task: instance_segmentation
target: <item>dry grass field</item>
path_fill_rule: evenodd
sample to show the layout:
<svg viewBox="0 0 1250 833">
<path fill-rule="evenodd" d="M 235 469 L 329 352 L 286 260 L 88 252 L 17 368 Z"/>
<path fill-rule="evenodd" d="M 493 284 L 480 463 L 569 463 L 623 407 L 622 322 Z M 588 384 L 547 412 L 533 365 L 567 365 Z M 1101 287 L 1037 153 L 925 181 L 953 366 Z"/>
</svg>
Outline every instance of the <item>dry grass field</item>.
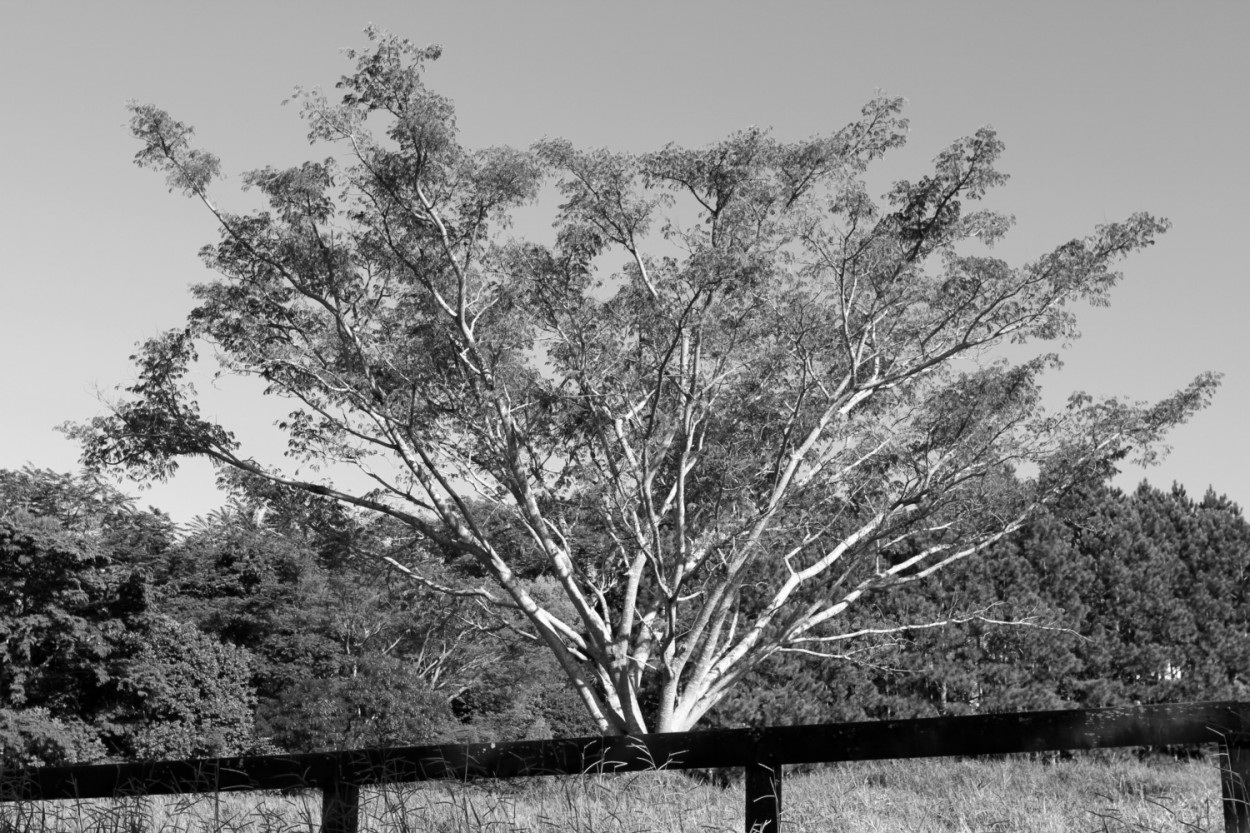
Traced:
<svg viewBox="0 0 1250 833">
<path fill-rule="evenodd" d="M 1197 762 L 1141 761 L 1126 754 L 1081 757 L 1051 765 L 1025 758 L 863 762 L 786 775 L 782 833 L 902 833 L 962 833 L 966 831 L 1045 833 L 1148 831 L 1222 831 L 1218 768 L 1212 759 Z M 532 833 L 697 833 L 742 830 L 744 801 L 741 783 L 726 789 L 694 782 L 677 772 L 655 772 L 629 775 L 546 778 L 470 784 L 439 783 L 374 790 L 363 795 L 361 831 Z M 163 798 L 0 805 L 0 833 L 51 831 L 70 833 L 288 833 L 317 831 L 320 819 L 319 794 L 296 796 L 226 794 Z"/>
</svg>

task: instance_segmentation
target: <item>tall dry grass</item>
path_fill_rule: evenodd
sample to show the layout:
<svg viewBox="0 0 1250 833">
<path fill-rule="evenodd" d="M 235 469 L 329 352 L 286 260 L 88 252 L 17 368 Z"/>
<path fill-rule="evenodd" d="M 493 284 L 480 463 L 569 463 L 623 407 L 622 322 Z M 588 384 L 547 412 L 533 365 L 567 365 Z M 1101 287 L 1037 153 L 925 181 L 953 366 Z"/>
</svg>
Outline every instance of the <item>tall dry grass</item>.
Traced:
<svg viewBox="0 0 1250 833">
<path fill-rule="evenodd" d="M 1219 773 L 1213 761 L 1140 760 L 1124 754 L 1083 757 L 1050 765 L 1030 759 L 889 761 L 833 765 L 787 776 L 784 783 L 782 833 L 864 832 L 953 833 L 980 831 L 1043 833 L 1222 830 Z M 741 831 L 745 811 L 741 782 L 727 789 L 695 782 L 678 772 L 652 772 L 611 776 L 556 777 L 466 784 L 442 782 L 371 789 L 362 794 L 361 830 L 444 833 L 613 833 Z M 110 801 L 59 801 L 0 805 L 0 833 L 243 833 L 310 833 L 320 827 L 320 794 L 313 792 L 295 795 L 240 793 L 161 798 L 136 797 Z"/>
</svg>

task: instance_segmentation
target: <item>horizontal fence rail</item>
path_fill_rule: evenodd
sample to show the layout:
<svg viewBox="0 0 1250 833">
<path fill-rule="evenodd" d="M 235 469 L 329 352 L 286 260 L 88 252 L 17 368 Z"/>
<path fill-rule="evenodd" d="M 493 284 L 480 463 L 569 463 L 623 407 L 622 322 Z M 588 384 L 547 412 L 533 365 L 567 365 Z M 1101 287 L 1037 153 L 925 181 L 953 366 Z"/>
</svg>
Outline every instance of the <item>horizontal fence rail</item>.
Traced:
<svg viewBox="0 0 1250 833">
<path fill-rule="evenodd" d="M 400 747 L 303 754 L 144 762 L 0 771 L 0 802 L 255 790 L 320 789 L 323 794 L 322 830 L 328 833 L 356 833 L 360 787 L 441 779 L 461 780 L 566 774 L 611 773 L 658 769 L 745 767 L 747 832 L 778 833 L 783 765 L 791 764 L 945 756 L 968 756 L 1140 746 L 1218 744 L 1220 751 L 1225 828 L 1231 833 L 1250 833 L 1250 702 L 1212 702 L 833 724 L 498 743 Z"/>
</svg>

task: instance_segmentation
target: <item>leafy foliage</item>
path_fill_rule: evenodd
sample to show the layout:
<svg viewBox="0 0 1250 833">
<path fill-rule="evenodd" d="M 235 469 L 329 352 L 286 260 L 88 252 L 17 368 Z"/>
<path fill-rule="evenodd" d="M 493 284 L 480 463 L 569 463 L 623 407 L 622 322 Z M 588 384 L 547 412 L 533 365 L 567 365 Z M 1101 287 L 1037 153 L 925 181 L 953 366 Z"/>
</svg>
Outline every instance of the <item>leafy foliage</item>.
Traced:
<svg viewBox="0 0 1250 833">
<path fill-rule="evenodd" d="M 0 518 L 0 574 L 4 579 L 0 593 L 0 684 L 5 704 L 16 707 L 45 706 L 55 715 L 78 715 L 94 713 L 102 689 L 116 673 L 116 656 L 122 649 L 126 633 L 126 620 L 143 614 L 143 608 L 131 606 L 105 572 L 109 560 L 88 543 L 74 538 L 49 519 L 18 515 Z"/>
<path fill-rule="evenodd" d="M 194 753 L 233 753 L 247 748 L 251 743 L 252 699 L 247 655 L 210 640 L 195 629 L 166 619 L 155 610 L 153 589 L 144 568 L 161 556 L 170 527 L 163 515 L 137 516 L 125 497 L 98 481 L 33 470 L 0 473 L 0 688 L 5 758 L 22 764 L 80 762 L 105 755 L 171 757 Z"/>
<path fill-rule="evenodd" d="M 251 685 L 251 657 L 248 652 L 212 639 L 193 626 L 159 616 L 151 618 L 143 632 L 141 647 L 131 660 L 130 670 L 118 686 L 124 705 L 116 719 L 125 756 L 133 758 L 180 758 L 225 756 L 251 749 L 256 743 L 253 722 L 256 697 Z"/>
<path fill-rule="evenodd" d="M 196 524 L 191 533 L 169 552 L 163 588 L 168 611 L 256 656 L 257 732 L 276 747 L 294 751 L 475 739 L 494 740 L 525 736 L 527 731 L 550 731 L 551 724 L 541 721 L 544 711 L 569 712 L 569 689 L 547 657 L 526 646 L 510 645 L 498 635 L 504 624 L 469 600 L 457 600 L 412 584 L 382 561 L 381 552 L 410 564 L 430 558 L 394 525 L 361 522 L 325 501 L 302 502 L 299 494 L 247 478 L 233 480 L 238 500 Z M 575 712 L 552 721 L 556 726 L 590 730 Z M 430 565 L 429 569 L 455 574 L 455 565 Z"/>
<path fill-rule="evenodd" d="M 439 558 L 403 537 L 403 526 L 353 517 L 331 502 L 268 486 L 262 479 L 236 483 L 238 501 L 198 523 L 154 558 L 146 536 L 113 536 L 112 529 L 149 529 L 148 522 L 107 520 L 126 503 L 105 489 L 106 500 L 33 501 L 31 494 L 90 494 L 100 487 L 76 478 L 29 471 L 0 473 L 6 512 L 0 519 L 4 702 L 0 703 L 2 760 L 24 766 L 126 757 L 188 757 L 274 749 L 304 750 L 455 741 L 580 736 L 595 730 L 549 652 L 506 635 L 524 624 L 411 583 L 396 569 L 380 570 L 381 551 L 401 565 Z M 1177 487 L 1166 493 L 1144 484 L 1131 495 L 1096 483 L 1082 486 L 983 553 L 900 589 L 868 595 L 847 615 L 839 662 L 795 646 L 761 664 L 708 715 L 714 725 L 765 725 L 1245 697 L 1250 675 L 1247 579 L 1250 527 L 1237 506 L 1211 492 L 1196 502 Z M 523 559 L 531 594 L 555 610 L 568 610 L 557 581 L 543 574 L 541 561 Z M 129 564 L 120 540 L 137 542 L 134 557 L 157 577 L 153 586 Z M 428 564 L 449 582 L 475 564 Z M 67 523 L 16 506 L 64 512 Z"/>
<path fill-rule="evenodd" d="M 67 765 L 92 762 L 102 759 L 107 753 L 97 730 L 79 719 L 54 717 L 43 706 L 26 709 L 0 708 L 0 760 L 5 764 L 24 768 L 48 765 Z"/>
</svg>

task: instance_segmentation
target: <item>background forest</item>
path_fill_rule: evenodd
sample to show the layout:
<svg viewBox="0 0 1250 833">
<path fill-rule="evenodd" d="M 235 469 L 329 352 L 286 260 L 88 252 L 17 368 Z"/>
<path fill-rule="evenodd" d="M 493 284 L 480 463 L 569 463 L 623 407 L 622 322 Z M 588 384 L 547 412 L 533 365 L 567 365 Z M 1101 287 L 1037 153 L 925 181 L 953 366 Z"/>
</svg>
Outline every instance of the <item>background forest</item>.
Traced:
<svg viewBox="0 0 1250 833">
<path fill-rule="evenodd" d="M 402 527 L 352 516 L 334 504 L 237 477 L 229 506 L 180 529 L 158 510 L 144 510 L 101 480 L 29 468 L 0 472 L 0 737 L 4 762 L 26 765 L 477 740 L 508 740 L 593 734 L 593 725 L 544 647 L 524 641 L 517 624 L 466 599 L 448 598 L 384 569 L 386 555 L 451 576 L 478 568 L 422 549 Z M 1244 697 L 1250 670 L 1246 567 L 1250 530 L 1239 506 L 1209 491 L 1201 500 L 1144 484 L 1130 494 L 1098 482 L 1087 486 L 987 553 L 857 606 L 835 657 L 788 652 L 771 660 L 703 722 L 710 726 L 763 725 Z M 527 579 L 542 587 L 545 568 L 536 560 Z M 898 630 L 898 624 L 952 621 L 956 624 Z"/>
</svg>

